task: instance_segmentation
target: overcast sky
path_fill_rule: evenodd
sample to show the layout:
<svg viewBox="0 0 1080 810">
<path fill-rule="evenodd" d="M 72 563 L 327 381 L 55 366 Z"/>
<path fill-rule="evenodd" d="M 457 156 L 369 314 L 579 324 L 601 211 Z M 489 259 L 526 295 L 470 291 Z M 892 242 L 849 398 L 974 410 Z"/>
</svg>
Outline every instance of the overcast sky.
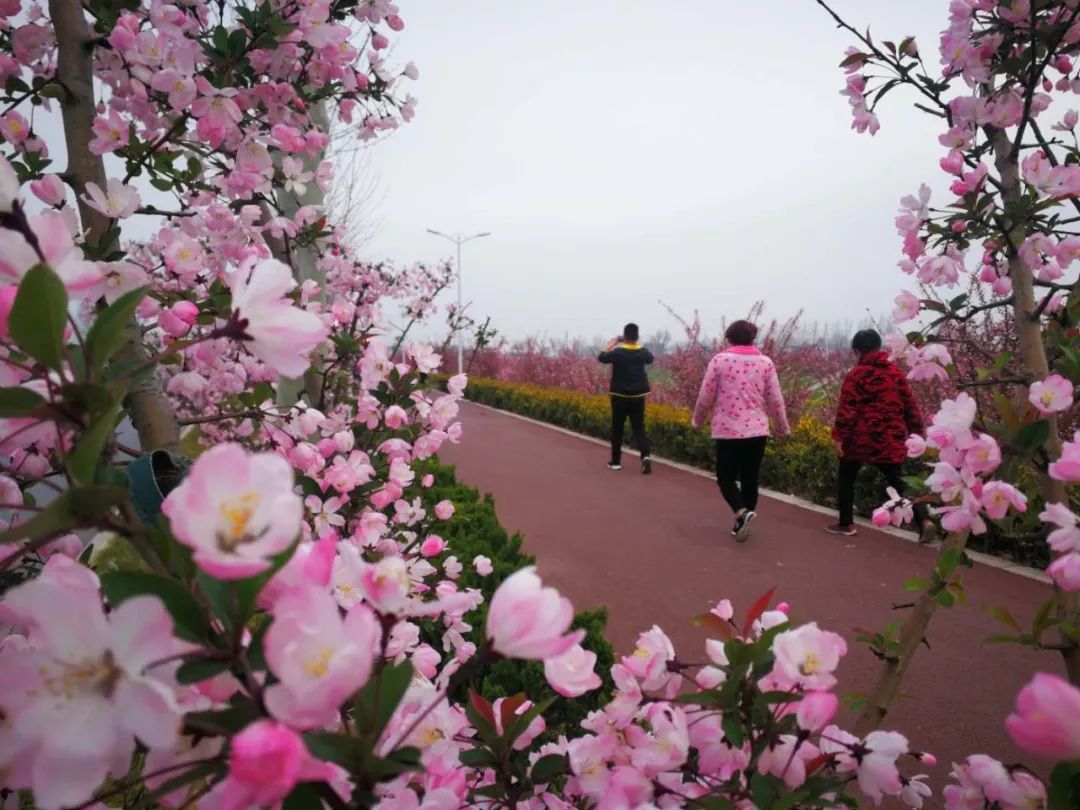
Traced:
<svg viewBox="0 0 1080 810">
<path fill-rule="evenodd" d="M 465 295 L 475 315 L 490 316 L 503 334 L 594 335 L 615 333 L 628 318 L 640 321 L 644 331 L 678 327 L 657 301 L 688 315 L 697 307 L 708 330 L 715 332 L 724 316 L 738 317 L 759 297 L 768 301 L 768 313 L 786 317 L 803 307 L 810 320 L 848 321 L 887 311 L 907 279 L 896 267 L 900 244 L 892 223 L 899 198 L 938 176 L 940 123 L 911 108 L 911 93 L 893 93 L 878 110 L 883 129 L 873 138 L 852 132 L 838 64 L 850 39 L 813 0 L 674 0 L 603 0 L 541 4 L 519 0 L 456 0 L 452 3 L 402 4 L 407 24 L 393 57 L 419 66 L 417 118 L 375 149 L 371 160 L 382 188 L 381 227 L 367 248 L 373 255 L 408 261 L 450 256 L 454 246 L 424 233 L 428 227 L 449 232 L 493 232 L 464 248 Z M 835 0 L 834 9 L 883 40 L 915 33 L 929 65 L 938 65 L 937 42 L 948 12 L 945 0 Z"/>
</svg>

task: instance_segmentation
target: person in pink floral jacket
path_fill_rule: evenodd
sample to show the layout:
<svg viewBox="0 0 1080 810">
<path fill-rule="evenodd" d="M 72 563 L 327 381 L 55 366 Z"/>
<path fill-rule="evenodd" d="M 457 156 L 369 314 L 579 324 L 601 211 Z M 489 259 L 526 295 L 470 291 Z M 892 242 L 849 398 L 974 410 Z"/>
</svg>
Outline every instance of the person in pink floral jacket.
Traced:
<svg viewBox="0 0 1080 810">
<path fill-rule="evenodd" d="M 708 419 L 716 446 L 716 478 L 723 497 L 734 512 L 735 520 L 731 534 L 741 541 L 747 539 L 750 523 L 756 518 L 759 473 L 770 431 L 770 416 L 779 438 L 787 437 L 790 431 L 775 365 L 753 345 L 757 335 L 757 326 L 741 319 L 731 324 L 726 331 L 727 348 L 713 357 L 709 364 L 697 399 L 692 422 L 695 427 L 702 427 Z"/>
</svg>

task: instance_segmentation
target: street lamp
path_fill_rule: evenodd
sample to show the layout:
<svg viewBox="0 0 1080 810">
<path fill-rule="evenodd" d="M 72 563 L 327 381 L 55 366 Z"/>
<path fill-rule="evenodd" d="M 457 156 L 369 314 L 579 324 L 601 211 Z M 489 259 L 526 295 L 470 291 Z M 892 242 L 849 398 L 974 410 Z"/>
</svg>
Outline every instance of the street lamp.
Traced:
<svg viewBox="0 0 1080 810">
<path fill-rule="evenodd" d="M 463 309 L 462 294 L 462 274 L 461 251 L 462 245 L 474 239 L 490 236 L 490 231 L 467 236 L 459 234 L 450 235 L 428 228 L 427 233 L 449 240 L 454 243 L 457 249 L 457 261 L 456 265 L 457 277 L 457 314 L 459 327 L 457 333 L 458 374 L 463 372 L 463 331 L 460 327 Z"/>
</svg>

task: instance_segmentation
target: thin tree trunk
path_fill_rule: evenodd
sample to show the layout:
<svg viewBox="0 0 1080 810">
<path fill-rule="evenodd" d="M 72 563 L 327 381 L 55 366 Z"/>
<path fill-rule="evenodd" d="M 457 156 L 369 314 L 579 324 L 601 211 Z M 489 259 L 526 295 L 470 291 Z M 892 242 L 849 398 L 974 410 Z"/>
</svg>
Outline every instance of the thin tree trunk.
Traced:
<svg viewBox="0 0 1080 810">
<path fill-rule="evenodd" d="M 1050 373 L 1050 369 L 1037 309 L 1033 272 L 1016 252 L 1027 235 L 1023 223 L 1011 223 L 1009 238 L 1011 245 L 1009 268 L 1013 287 L 1014 325 L 1024 366 L 1032 379 L 1043 379 Z M 1021 183 L 1017 156 L 1013 150 L 1011 141 L 1003 130 L 987 128 L 994 151 L 995 165 L 1001 180 L 1003 201 L 1006 207 L 1018 206 L 1021 194 Z M 1072 683 L 1080 685 L 1080 648 L 1074 638 L 1063 633 L 1061 637 L 1062 652 L 1067 676 Z M 1080 602 L 1078 595 L 1057 591 L 1057 619 L 1076 626 L 1080 617 Z M 1052 479 L 1046 470 L 1039 471 L 1042 494 L 1046 503 L 1068 503 L 1065 483 Z M 1052 460 L 1060 455 L 1062 446 L 1056 416 L 1045 417 L 1050 424 L 1050 434 L 1043 448 Z M 1026 407 L 1026 397 L 1019 405 Z"/>
<path fill-rule="evenodd" d="M 325 302 L 325 275 L 318 270 L 316 252 L 310 247 L 295 248 L 291 256 L 285 255 L 284 247 L 278 239 L 270 243 L 275 257 L 291 265 L 297 281 L 315 280 L 320 286 L 319 298 Z M 299 381 L 279 377 L 277 403 L 283 405 L 293 405 L 303 392 L 312 406 L 318 407 L 322 380 L 313 368 L 309 368 Z M 302 205 L 310 205 L 322 208 L 325 204 L 325 195 L 313 180 L 308 184 L 304 195 L 297 199 L 296 195 L 284 191 L 280 196 L 281 213 L 287 217 L 293 217 Z M 329 121 L 324 102 L 320 101 L 311 106 L 311 122 L 324 132 L 329 132 Z M 325 153 L 321 153 L 317 157 L 305 158 L 304 171 L 315 172 Z M 313 367 L 318 358 L 316 353 L 313 357 Z"/>
<path fill-rule="evenodd" d="M 856 722 L 855 733 L 860 736 L 864 736 L 879 726 L 884 720 L 893 702 L 899 693 L 900 687 L 910 664 L 924 639 L 931 620 L 939 605 L 934 595 L 928 587 L 919 597 L 901 628 L 899 636 L 899 647 L 885 665 Z M 949 552 L 961 552 L 965 549 L 969 535 L 966 531 L 948 535 L 939 554 L 939 561 Z"/>
<path fill-rule="evenodd" d="M 103 160 L 89 150 L 95 113 L 91 33 L 79 0 L 48 0 L 57 43 L 57 76 L 65 91 L 61 101 L 61 110 L 68 157 L 66 179 L 75 191 L 87 245 L 99 244 L 108 234 L 111 221 L 105 215 L 86 204 L 82 198 L 88 182 L 105 188 L 106 178 Z M 147 374 L 130 392 L 125 403 L 143 450 L 164 449 L 177 450 L 179 445 L 179 427 L 172 407 L 154 374 Z M 147 360 L 138 325 L 133 321 L 128 330 L 128 343 L 117 359 L 138 362 Z M 101 245 L 108 254 L 117 248 L 119 242 L 113 237 L 107 245 Z"/>
</svg>

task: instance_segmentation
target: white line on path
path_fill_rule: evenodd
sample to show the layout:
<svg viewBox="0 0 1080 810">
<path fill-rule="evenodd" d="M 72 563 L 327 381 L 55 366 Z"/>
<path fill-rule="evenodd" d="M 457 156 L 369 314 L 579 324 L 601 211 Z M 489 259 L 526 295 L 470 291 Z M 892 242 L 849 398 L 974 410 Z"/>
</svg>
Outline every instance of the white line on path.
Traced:
<svg viewBox="0 0 1080 810">
<path fill-rule="evenodd" d="M 980 552 L 968 550 L 967 555 L 977 563 L 1049 585 L 1053 582 L 1044 571 Z M 608 442 L 512 412 L 467 400 L 469 405 L 516 419 L 608 448 Z M 772 499 L 823 515 L 835 515 L 835 510 L 792 495 L 762 488 L 761 493 Z M 864 518 L 856 518 L 856 524 L 910 543 L 919 544 L 914 534 L 894 527 L 877 527 Z M 653 455 L 653 461 L 696 476 L 712 480 L 714 475 L 696 467 Z M 625 447 L 624 453 L 640 456 L 638 452 Z"/>
</svg>

